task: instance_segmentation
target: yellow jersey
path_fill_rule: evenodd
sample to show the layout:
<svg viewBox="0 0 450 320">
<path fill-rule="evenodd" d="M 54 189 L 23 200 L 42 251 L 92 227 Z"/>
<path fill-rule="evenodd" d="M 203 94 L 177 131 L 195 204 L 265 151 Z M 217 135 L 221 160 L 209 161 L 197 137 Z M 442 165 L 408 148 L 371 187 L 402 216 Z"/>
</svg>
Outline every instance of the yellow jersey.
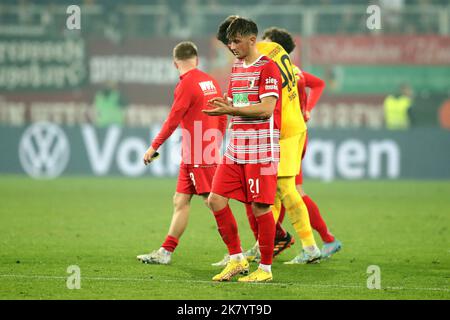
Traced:
<svg viewBox="0 0 450 320">
<path fill-rule="evenodd" d="M 293 65 L 288 54 L 279 44 L 272 42 L 257 42 L 257 48 L 259 52 L 273 60 L 277 65 L 280 71 L 282 78 L 282 101 L 281 126 L 280 139 L 283 139 L 299 135 L 306 131 L 307 128 L 302 115 L 300 105 L 299 95 L 297 87 L 297 80 Z"/>
</svg>

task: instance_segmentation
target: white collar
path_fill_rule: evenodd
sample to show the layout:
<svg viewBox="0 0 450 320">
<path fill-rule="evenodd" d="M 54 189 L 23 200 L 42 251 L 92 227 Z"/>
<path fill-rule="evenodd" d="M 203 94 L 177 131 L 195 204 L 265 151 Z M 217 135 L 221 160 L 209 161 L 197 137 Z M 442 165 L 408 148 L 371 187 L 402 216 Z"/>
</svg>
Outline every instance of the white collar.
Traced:
<svg viewBox="0 0 450 320">
<path fill-rule="evenodd" d="M 249 65 L 246 65 L 245 61 L 243 61 L 243 67 L 246 68 L 253 66 L 254 64 L 260 60 L 263 56 L 264 55 L 260 55 L 254 62 Z"/>
</svg>

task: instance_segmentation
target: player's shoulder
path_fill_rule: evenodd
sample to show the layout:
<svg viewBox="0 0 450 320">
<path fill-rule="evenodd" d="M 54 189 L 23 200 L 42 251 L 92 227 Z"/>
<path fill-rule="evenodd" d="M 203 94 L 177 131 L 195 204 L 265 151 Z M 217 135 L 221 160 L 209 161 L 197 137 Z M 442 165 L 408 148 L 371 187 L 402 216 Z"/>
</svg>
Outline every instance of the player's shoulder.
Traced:
<svg viewBox="0 0 450 320">
<path fill-rule="evenodd" d="M 193 95 L 198 95 L 202 96 L 209 95 L 221 95 L 220 87 L 217 81 L 208 73 L 198 69 L 195 69 L 193 73 L 192 71 L 191 78 L 185 79 L 188 80 L 185 88 Z"/>
<path fill-rule="evenodd" d="M 270 70 L 279 71 L 278 66 L 276 62 L 267 56 L 262 56 L 260 59 L 259 63 L 259 67 L 263 70 Z"/>
<path fill-rule="evenodd" d="M 196 68 L 189 72 L 184 76 L 180 82 L 180 86 L 185 87 L 191 87 L 196 84 L 203 81 L 209 81 L 207 80 L 214 81 L 215 83 L 215 79 L 212 76 L 205 72 Z"/>
<path fill-rule="evenodd" d="M 220 87 L 217 81 L 213 76 L 208 73 L 204 71 L 199 70 L 199 75 L 201 75 L 198 79 L 200 80 L 197 82 L 207 83 L 211 83 L 208 85 L 211 85 L 215 87 L 217 87 L 217 89 L 220 89 Z"/>
<path fill-rule="evenodd" d="M 260 53 L 268 57 L 273 60 L 277 59 L 277 58 L 285 55 L 289 55 L 287 53 L 280 44 L 273 42 L 267 42 L 263 41 L 257 43 L 257 48 Z"/>
<path fill-rule="evenodd" d="M 189 85 L 193 80 L 200 78 L 204 76 L 204 73 L 200 70 L 198 68 L 194 68 L 186 73 L 182 76 L 181 77 L 181 81 L 179 81 L 185 85 Z"/>
</svg>

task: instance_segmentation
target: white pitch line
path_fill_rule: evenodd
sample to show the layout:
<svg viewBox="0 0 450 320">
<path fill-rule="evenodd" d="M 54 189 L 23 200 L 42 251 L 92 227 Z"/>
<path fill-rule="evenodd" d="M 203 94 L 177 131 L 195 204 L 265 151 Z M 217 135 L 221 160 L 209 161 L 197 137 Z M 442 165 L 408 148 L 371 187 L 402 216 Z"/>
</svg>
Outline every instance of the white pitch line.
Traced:
<svg viewBox="0 0 450 320">
<path fill-rule="evenodd" d="M 123 277 L 119 278 L 107 277 L 81 277 L 81 280 L 106 281 L 118 281 L 141 282 L 152 282 L 197 283 L 218 285 L 220 283 L 205 280 L 161 279 L 139 278 L 127 278 Z M 330 288 L 353 289 L 360 289 L 367 290 L 367 287 L 354 285 L 324 284 L 309 284 L 294 282 L 280 283 L 269 282 L 265 283 L 252 283 L 249 285 L 278 286 L 295 286 L 315 288 Z M 24 275 L 4 274 L 0 274 L 0 277 L 7 278 L 39 279 L 60 280 L 65 279 L 66 281 L 67 277 L 61 276 L 39 275 Z M 382 287 L 382 289 L 393 290 L 402 290 L 425 291 L 437 291 L 450 292 L 450 288 L 425 288 L 403 287 Z M 238 284 L 242 285 L 242 283 L 236 282 L 225 282 L 228 284 Z"/>
</svg>

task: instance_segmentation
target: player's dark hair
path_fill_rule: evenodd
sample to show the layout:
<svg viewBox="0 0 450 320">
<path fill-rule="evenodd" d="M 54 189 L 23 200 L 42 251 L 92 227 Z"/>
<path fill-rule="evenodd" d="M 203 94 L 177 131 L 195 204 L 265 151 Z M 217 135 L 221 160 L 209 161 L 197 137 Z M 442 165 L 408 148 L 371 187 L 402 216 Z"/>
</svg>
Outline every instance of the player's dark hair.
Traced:
<svg viewBox="0 0 450 320">
<path fill-rule="evenodd" d="M 273 27 L 272 27 L 265 30 L 262 38 L 265 39 L 267 38 L 273 42 L 280 44 L 287 53 L 291 53 L 294 49 L 296 45 L 290 33 L 285 29 Z"/>
<path fill-rule="evenodd" d="M 187 60 L 198 56 L 198 51 L 197 46 L 192 42 L 188 41 L 184 41 L 179 43 L 174 47 L 173 51 L 173 55 L 176 60 Z"/>
<path fill-rule="evenodd" d="M 258 30 L 257 26 L 255 22 L 249 19 L 239 17 L 235 19 L 234 19 L 228 27 L 227 30 L 227 36 L 228 40 L 236 38 L 238 35 L 242 36 L 246 36 L 253 35 L 257 36 L 258 32 Z"/>
<path fill-rule="evenodd" d="M 216 35 L 217 40 L 221 41 L 224 45 L 228 45 L 227 30 L 229 26 L 235 19 L 239 18 L 239 16 L 235 15 L 230 15 L 220 24 Z"/>
</svg>

